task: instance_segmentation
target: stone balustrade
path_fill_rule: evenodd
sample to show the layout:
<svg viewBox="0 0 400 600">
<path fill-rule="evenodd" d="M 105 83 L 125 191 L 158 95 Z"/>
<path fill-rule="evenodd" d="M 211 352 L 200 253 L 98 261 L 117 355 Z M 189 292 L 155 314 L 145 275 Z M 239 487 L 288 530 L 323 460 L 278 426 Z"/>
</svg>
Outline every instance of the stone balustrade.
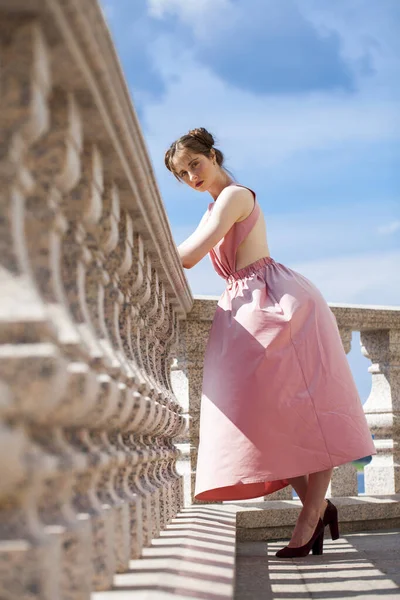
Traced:
<svg viewBox="0 0 400 600">
<path fill-rule="evenodd" d="M 0 8 L 0 428 L 0 599 L 85 600 L 95 591 L 110 588 L 115 573 L 121 573 L 168 524 L 183 505 L 183 482 L 175 467 L 179 452 L 173 442 L 185 433 L 186 421 L 171 385 L 170 370 L 179 342 L 180 328 L 193 302 L 172 236 L 141 133 L 102 12 L 95 0 L 0 0 Z"/>
<path fill-rule="evenodd" d="M 0 559 L 0 600 L 88 600 L 94 591 L 110 589 L 115 574 L 128 571 L 130 561 L 138 558 L 183 507 L 183 481 L 176 468 L 179 451 L 175 444 L 187 440 L 186 408 L 176 397 L 189 397 L 191 464 L 196 465 L 202 373 L 205 346 L 216 306 L 215 297 L 193 300 L 173 239 L 139 126 L 113 45 L 97 0 L 0 0 Z M 352 331 L 361 331 L 362 353 L 371 360 L 372 391 L 364 407 L 379 452 L 365 469 L 366 492 L 371 495 L 400 493 L 399 438 L 400 309 L 332 305 L 347 353 L 350 349 Z M 335 470 L 330 494 L 346 496 L 358 494 L 355 465 L 346 465 Z M 282 490 L 280 498 L 291 497 L 290 489 Z"/>
<path fill-rule="evenodd" d="M 391 495 L 400 493 L 400 307 L 376 307 L 353 305 L 329 304 L 336 318 L 346 354 L 350 352 L 353 331 L 360 331 L 361 353 L 373 363 L 368 369 L 372 376 L 371 394 L 364 405 L 364 409 L 377 451 L 372 460 L 364 469 L 365 493 L 370 496 L 381 495 Z M 194 500 L 194 487 L 199 437 L 199 425 L 203 362 L 206 345 L 217 302 L 217 297 L 204 296 L 195 298 L 193 308 L 187 319 L 183 324 L 179 352 L 182 375 L 187 381 L 190 420 L 189 435 L 191 466 L 191 486 L 192 502 L 202 504 L 203 502 Z M 352 462 L 334 469 L 328 495 L 345 497 L 358 495 L 357 468 Z M 292 498 L 292 490 L 290 486 L 264 498 L 266 500 L 286 500 Z"/>
</svg>

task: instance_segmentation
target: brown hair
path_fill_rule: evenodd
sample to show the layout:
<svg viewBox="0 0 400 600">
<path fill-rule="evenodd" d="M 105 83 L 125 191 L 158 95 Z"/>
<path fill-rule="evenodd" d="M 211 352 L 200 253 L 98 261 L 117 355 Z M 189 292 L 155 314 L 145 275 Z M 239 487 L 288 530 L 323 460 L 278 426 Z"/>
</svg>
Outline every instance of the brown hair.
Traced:
<svg viewBox="0 0 400 600">
<path fill-rule="evenodd" d="M 217 164 L 222 167 L 224 162 L 224 155 L 220 150 L 214 147 L 214 137 L 204 128 L 197 128 L 190 131 L 171 144 L 170 148 L 166 151 L 164 159 L 167 169 L 171 171 L 178 180 L 181 181 L 173 166 L 173 157 L 178 150 L 182 148 L 193 152 L 197 154 L 201 154 L 210 159 L 212 155 L 210 150 L 214 150 Z"/>
</svg>

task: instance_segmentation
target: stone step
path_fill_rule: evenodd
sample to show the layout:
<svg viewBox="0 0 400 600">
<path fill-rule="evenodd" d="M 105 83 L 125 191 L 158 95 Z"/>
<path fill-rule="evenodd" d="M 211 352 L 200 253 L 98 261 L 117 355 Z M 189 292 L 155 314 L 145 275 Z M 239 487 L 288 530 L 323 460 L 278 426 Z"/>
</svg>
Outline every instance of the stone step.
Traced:
<svg viewBox="0 0 400 600">
<path fill-rule="evenodd" d="M 279 501 L 268 501 L 253 503 L 249 502 L 232 504 L 236 510 L 236 528 L 238 541 L 263 541 L 285 539 L 289 539 L 301 508 L 301 500 L 281 500 Z M 336 497 L 331 499 L 338 508 L 340 533 L 362 532 L 400 528 L 400 494 L 369 497 L 364 495 L 349 497 Z"/>
<path fill-rule="evenodd" d="M 197 504 L 184 508 L 152 544 L 150 548 L 145 548 L 141 559 L 131 561 L 129 571 L 115 576 L 113 589 L 92 594 L 92 600 L 165 600 L 170 597 L 176 600 L 192 600 L 197 597 L 212 600 L 233 600 L 236 562 L 236 543 L 255 541 L 259 542 L 283 539 L 289 539 L 301 507 L 299 499 L 261 502 L 241 502 L 218 504 Z M 338 508 L 341 534 L 395 529 L 400 527 L 400 495 L 374 497 L 362 496 L 331 499 Z"/>
<path fill-rule="evenodd" d="M 141 559 L 131 561 L 129 571 L 115 576 L 113 589 L 92 594 L 92 600 L 163 600 L 172 597 L 176 600 L 193 600 L 193 598 L 206 598 L 212 600 L 233 600 L 234 594 L 236 548 L 236 508 L 229 505 L 195 505 L 183 509 L 161 534 L 159 538 L 153 540 L 151 547 L 145 548 Z"/>
</svg>

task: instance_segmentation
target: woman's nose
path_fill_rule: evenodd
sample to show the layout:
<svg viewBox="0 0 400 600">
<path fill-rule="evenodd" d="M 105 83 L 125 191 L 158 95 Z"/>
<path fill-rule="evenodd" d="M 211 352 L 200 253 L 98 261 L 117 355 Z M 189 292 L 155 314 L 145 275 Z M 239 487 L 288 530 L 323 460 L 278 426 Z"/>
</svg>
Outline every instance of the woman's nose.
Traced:
<svg viewBox="0 0 400 600">
<path fill-rule="evenodd" d="M 189 178 L 190 176 L 190 181 L 193 182 L 197 180 L 198 178 L 196 174 L 192 173 L 190 173 Z"/>
</svg>

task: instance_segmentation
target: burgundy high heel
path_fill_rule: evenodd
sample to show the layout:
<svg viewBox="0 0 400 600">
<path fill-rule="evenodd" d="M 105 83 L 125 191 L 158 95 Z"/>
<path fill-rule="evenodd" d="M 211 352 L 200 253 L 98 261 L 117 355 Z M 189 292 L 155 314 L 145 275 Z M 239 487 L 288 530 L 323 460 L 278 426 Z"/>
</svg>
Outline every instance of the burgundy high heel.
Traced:
<svg viewBox="0 0 400 600">
<path fill-rule="evenodd" d="M 300 547 L 291 547 L 287 546 L 279 550 L 276 554 L 277 557 L 282 558 L 292 558 L 303 557 L 308 555 L 311 549 L 314 555 L 323 555 L 323 549 L 324 527 L 323 521 L 319 519 L 318 523 L 310 540 L 304 545 Z"/>
<path fill-rule="evenodd" d="M 336 506 L 328 499 L 327 501 L 328 503 L 324 513 L 323 522 L 324 526 L 329 525 L 332 540 L 337 540 L 340 536 L 339 532 L 338 517 L 338 512 Z"/>
</svg>

